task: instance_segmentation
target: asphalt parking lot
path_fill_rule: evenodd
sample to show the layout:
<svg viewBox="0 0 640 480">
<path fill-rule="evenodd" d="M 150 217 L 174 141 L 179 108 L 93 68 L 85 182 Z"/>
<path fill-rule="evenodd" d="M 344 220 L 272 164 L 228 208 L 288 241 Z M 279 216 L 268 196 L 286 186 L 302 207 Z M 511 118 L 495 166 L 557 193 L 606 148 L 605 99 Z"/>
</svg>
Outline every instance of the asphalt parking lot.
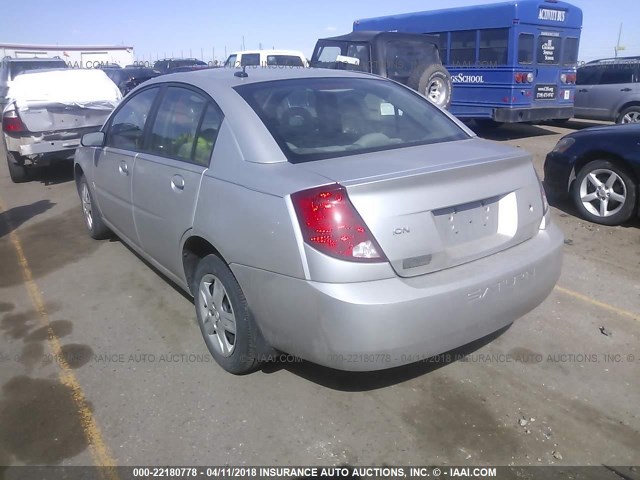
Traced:
<svg viewBox="0 0 640 480">
<path fill-rule="evenodd" d="M 48 464 L 77 465 L 308 465 L 640 465 L 640 222 L 622 227 L 599 227 L 576 218 L 570 205 L 555 202 L 551 213 L 566 235 L 563 274 L 556 289 L 540 307 L 514 323 L 509 329 L 431 361 L 383 372 L 354 374 L 333 371 L 304 362 L 276 362 L 242 378 L 227 374 L 211 360 L 197 326 L 192 302 L 118 240 L 95 242 L 86 235 L 70 167 L 48 168 L 27 184 L 11 184 L 2 150 L 0 174 L 0 465 Z M 564 133 L 586 125 L 571 121 L 568 127 L 517 125 L 480 133 L 530 151 L 541 174 L 544 156 Z"/>
</svg>

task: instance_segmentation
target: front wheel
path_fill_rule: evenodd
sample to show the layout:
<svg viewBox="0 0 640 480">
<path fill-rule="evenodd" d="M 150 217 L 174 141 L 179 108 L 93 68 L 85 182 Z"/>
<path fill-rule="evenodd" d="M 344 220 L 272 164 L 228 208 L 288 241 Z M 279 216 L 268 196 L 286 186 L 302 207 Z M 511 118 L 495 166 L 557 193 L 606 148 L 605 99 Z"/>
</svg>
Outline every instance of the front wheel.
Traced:
<svg viewBox="0 0 640 480">
<path fill-rule="evenodd" d="M 206 344 L 212 356 L 221 367 L 232 374 L 243 374 L 254 370 L 258 363 L 258 331 L 251 316 L 246 299 L 240 286 L 228 266 L 217 255 L 208 255 L 201 260 L 197 267 L 192 290 L 194 294 L 197 319 Z"/>
<path fill-rule="evenodd" d="M 580 170 L 573 185 L 572 194 L 575 205 L 584 218 L 595 223 L 612 226 L 621 224 L 629 220 L 634 213 L 636 206 L 636 197 L 637 187 L 634 181 L 626 171 L 614 163 L 604 160 L 597 160 L 589 163 Z"/>
<path fill-rule="evenodd" d="M 110 230 L 103 221 L 100 211 L 95 203 L 87 181 L 83 175 L 78 182 L 78 191 L 80 196 L 84 220 L 89 234 L 93 239 L 100 240 L 108 238 L 112 235 Z"/>
<path fill-rule="evenodd" d="M 452 83 L 450 74 L 442 65 L 436 64 L 430 65 L 420 65 L 415 68 L 410 75 L 408 80 L 407 85 L 420 93 L 437 106 L 447 109 L 450 105 L 452 92 Z"/>
<path fill-rule="evenodd" d="M 619 124 L 640 123 L 640 106 L 633 106 L 628 108 L 621 112 L 620 116 L 618 117 L 617 122 Z"/>
</svg>

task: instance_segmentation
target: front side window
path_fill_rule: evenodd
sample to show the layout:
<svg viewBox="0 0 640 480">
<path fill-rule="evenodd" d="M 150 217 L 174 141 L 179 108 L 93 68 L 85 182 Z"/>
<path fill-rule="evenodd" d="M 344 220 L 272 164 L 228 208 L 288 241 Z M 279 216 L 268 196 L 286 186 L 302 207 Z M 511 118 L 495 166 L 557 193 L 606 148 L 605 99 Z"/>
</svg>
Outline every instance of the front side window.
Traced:
<svg viewBox="0 0 640 480">
<path fill-rule="evenodd" d="M 106 145 L 116 148 L 137 151 L 142 149 L 145 126 L 151 110 L 154 101 L 160 89 L 156 87 L 145 90 L 128 99 L 116 113 L 110 123 L 109 129 L 107 133 Z"/>
<path fill-rule="evenodd" d="M 602 67 L 597 65 L 591 65 L 582 67 L 577 70 L 577 76 L 576 85 L 598 85 L 602 71 Z"/>
<path fill-rule="evenodd" d="M 534 48 L 535 38 L 533 34 L 519 34 L 518 51 L 518 63 L 525 65 L 532 64 L 534 60 Z"/>
<path fill-rule="evenodd" d="M 314 55 L 313 67 L 347 70 L 363 71 L 368 72 L 370 67 L 369 45 L 363 43 L 341 42 L 335 43 L 326 43 L 318 47 L 317 51 L 317 55 Z"/>
<path fill-rule="evenodd" d="M 479 62 L 485 64 L 492 64 L 503 65 L 507 64 L 509 39 L 509 29 L 504 28 L 502 29 L 494 29 L 480 30 L 479 55 Z"/>
<path fill-rule="evenodd" d="M 476 63 L 476 30 L 466 31 L 451 32 L 450 60 L 449 64 L 453 66 L 470 66 Z"/>
<path fill-rule="evenodd" d="M 225 64 L 225 67 L 229 67 L 232 68 L 236 67 L 237 55 L 234 54 L 229 56 Z"/>
<path fill-rule="evenodd" d="M 357 78 L 308 78 L 249 84 L 236 87 L 237 91 L 254 110 L 265 125 L 291 163 L 297 163 L 370 152 L 458 140 L 469 138 L 466 133 L 429 101 L 415 93 L 394 83 L 384 80 Z"/>
<path fill-rule="evenodd" d="M 275 66 L 298 67 L 303 67 L 304 65 L 303 61 L 299 56 L 291 55 L 267 55 L 267 66 Z"/>
<path fill-rule="evenodd" d="M 169 87 L 166 92 L 158 109 L 151 131 L 151 136 L 148 151 L 163 156 L 184 160 L 191 161 L 193 157 L 193 152 L 196 134 L 202 115 L 207 104 L 207 100 L 201 95 L 191 90 L 178 87 Z"/>
<path fill-rule="evenodd" d="M 540 35 L 538 38 L 538 45 L 537 60 L 539 64 L 557 65 L 560 61 L 561 38 L 552 36 Z"/>
<path fill-rule="evenodd" d="M 242 54 L 241 59 L 241 65 L 244 66 L 260 66 L 260 54 Z"/>
</svg>

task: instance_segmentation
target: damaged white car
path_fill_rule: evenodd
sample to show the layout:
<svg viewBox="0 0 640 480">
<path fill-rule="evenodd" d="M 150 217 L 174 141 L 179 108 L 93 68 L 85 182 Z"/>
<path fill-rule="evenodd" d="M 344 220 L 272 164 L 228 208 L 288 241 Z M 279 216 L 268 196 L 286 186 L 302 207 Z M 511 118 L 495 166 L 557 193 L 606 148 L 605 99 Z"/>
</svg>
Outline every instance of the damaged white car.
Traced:
<svg viewBox="0 0 640 480">
<path fill-rule="evenodd" d="M 29 169 L 48 164 L 55 160 L 71 160 L 83 134 L 98 131 L 122 97 L 116 85 L 101 70 L 60 70 L 37 71 L 21 74 L 15 78 L 9 92 L 10 99 L 2 114 L 2 128 L 10 177 L 16 183 L 23 182 L 29 179 Z"/>
</svg>

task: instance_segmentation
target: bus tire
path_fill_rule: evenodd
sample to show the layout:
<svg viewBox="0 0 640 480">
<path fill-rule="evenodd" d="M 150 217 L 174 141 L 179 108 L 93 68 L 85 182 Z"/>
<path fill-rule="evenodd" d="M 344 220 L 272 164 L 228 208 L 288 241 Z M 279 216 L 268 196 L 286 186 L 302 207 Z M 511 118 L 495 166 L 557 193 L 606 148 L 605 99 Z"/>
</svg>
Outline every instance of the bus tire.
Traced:
<svg viewBox="0 0 640 480">
<path fill-rule="evenodd" d="M 408 79 L 407 86 L 419 92 L 436 105 L 445 109 L 449 108 L 451 102 L 452 86 L 451 76 L 447 70 L 440 64 L 423 64 L 415 67 Z"/>
</svg>

